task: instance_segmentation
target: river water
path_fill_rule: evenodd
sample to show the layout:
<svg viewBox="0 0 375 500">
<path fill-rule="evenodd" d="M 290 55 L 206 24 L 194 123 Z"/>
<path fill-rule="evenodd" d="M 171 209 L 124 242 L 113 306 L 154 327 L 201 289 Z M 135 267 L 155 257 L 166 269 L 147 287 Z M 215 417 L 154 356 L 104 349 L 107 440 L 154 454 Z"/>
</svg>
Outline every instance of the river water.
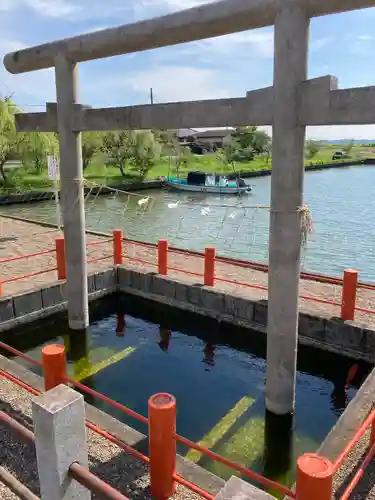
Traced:
<svg viewBox="0 0 375 500">
<path fill-rule="evenodd" d="M 171 245 L 200 251 L 206 246 L 216 246 L 218 254 L 256 261 L 267 262 L 269 212 L 267 208 L 255 208 L 269 204 L 270 194 L 270 177 L 263 177 L 249 180 L 253 187 L 252 194 L 242 197 L 240 202 L 235 196 L 203 195 L 199 193 L 184 193 L 165 190 L 150 190 L 140 192 L 141 198 L 134 195 L 116 194 L 112 196 L 88 196 L 86 204 L 87 227 L 92 230 L 105 231 L 120 227 L 129 238 L 155 242 L 161 238 L 168 238 Z M 357 166 L 357 167 L 310 172 L 305 175 L 305 201 L 312 213 L 314 230 L 302 255 L 303 270 L 341 276 L 344 268 L 351 267 L 359 270 L 361 280 L 375 282 L 375 227 L 372 220 L 375 210 L 375 168 L 371 166 Z M 2 212 L 51 222 L 55 222 L 55 207 L 53 201 L 20 205 L 1 207 Z M 139 200 L 148 197 L 148 203 L 139 205 Z"/>
</svg>

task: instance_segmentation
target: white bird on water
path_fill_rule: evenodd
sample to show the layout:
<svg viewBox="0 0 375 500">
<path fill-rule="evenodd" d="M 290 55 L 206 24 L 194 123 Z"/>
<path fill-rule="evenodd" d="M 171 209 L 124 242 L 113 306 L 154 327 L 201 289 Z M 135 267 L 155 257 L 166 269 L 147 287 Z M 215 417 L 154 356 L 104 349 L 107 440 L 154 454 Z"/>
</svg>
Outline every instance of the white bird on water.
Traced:
<svg viewBox="0 0 375 500">
<path fill-rule="evenodd" d="M 202 207 L 201 214 L 202 215 L 208 215 L 210 212 L 211 211 L 209 207 L 204 207 L 203 209 Z"/>
<path fill-rule="evenodd" d="M 147 198 L 143 198 L 138 201 L 138 205 L 141 207 L 147 204 L 149 200 L 149 197 L 145 197 Z"/>
<path fill-rule="evenodd" d="M 176 203 L 171 202 L 173 203 L 168 203 L 168 208 L 177 208 L 179 204 L 179 202 L 174 202 Z"/>
</svg>

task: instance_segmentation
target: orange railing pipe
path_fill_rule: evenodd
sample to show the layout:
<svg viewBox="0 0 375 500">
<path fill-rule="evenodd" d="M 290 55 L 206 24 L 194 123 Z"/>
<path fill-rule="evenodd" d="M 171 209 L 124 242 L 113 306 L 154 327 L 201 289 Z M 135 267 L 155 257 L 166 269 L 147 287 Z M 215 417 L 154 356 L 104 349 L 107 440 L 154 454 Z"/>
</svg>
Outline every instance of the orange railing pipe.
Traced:
<svg viewBox="0 0 375 500">
<path fill-rule="evenodd" d="M 167 275 L 168 271 L 168 240 L 166 239 L 162 239 L 158 241 L 157 253 L 158 255 L 158 273 L 162 275 Z"/>
<path fill-rule="evenodd" d="M 214 247 L 210 247 L 205 249 L 204 258 L 204 286 L 214 286 L 215 278 L 215 268 L 216 248 Z"/>
<path fill-rule="evenodd" d="M 176 424 L 176 401 L 174 397 L 166 393 L 159 393 L 150 397 L 148 402 L 149 424 L 149 444 L 150 466 L 150 480 L 152 497 L 158 500 L 165 500 L 172 496 L 176 490 L 176 483 L 173 477 L 176 471 L 176 442 L 175 438 Z"/>
<path fill-rule="evenodd" d="M 61 384 L 65 383 L 67 375 L 65 353 L 65 348 L 61 345 L 51 344 L 46 346 L 42 350 L 42 360 L 45 389 L 47 391 Z"/>
<path fill-rule="evenodd" d="M 122 265 L 123 263 L 123 234 L 121 230 L 114 230 L 113 233 L 113 255 L 114 265 Z"/>
<path fill-rule="evenodd" d="M 316 454 L 308 453 L 299 457 L 297 461 L 296 488 L 296 500 L 332 500 L 333 484 L 333 477 L 334 469 L 332 463 L 327 459 Z"/>
<path fill-rule="evenodd" d="M 357 283 L 358 285 L 358 271 L 351 269 L 345 269 L 344 272 L 342 292 L 341 309 L 341 319 L 345 320 L 354 320 L 355 314 Z"/>
<path fill-rule="evenodd" d="M 63 237 L 60 237 L 55 239 L 56 257 L 58 280 L 65 280 L 66 278 L 66 265 L 65 246 L 65 242 Z"/>
</svg>

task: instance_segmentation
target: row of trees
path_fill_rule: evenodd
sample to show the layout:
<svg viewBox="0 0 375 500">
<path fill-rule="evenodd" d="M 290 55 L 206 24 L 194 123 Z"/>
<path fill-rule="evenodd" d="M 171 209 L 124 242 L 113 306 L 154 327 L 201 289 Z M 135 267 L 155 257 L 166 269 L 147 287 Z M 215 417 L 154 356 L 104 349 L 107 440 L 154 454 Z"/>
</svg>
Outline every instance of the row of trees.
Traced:
<svg viewBox="0 0 375 500">
<path fill-rule="evenodd" d="M 105 157 L 106 162 L 118 167 L 122 175 L 126 175 L 129 170 L 143 180 L 149 171 L 162 156 L 173 158 L 173 165 L 177 171 L 182 167 L 187 167 L 194 162 L 194 157 L 188 148 L 179 143 L 177 131 L 153 131 L 149 131 L 88 132 L 82 133 L 82 149 L 83 169 L 86 170 L 94 158 L 99 154 Z M 8 175 L 4 165 L 9 161 L 17 160 L 22 162 L 27 173 L 40 175 L 46 167 L 46 155 L 58 155 L 59 144 L 57 134 L 36 132 L 32 133 L 16 133 L 14 114 L 20 111 L 10 97 L 0 100 L 0 183 L 6 185 Z M 266 154 L 269 158 L 271 141 L 267 133 L 254 127 L 242 127 L 234 130 L 223 140 L 223 147 L 218 153 L 218 157 L 223 163 L 225 167 L 234 168 L 234 162 L 250 161 L 258 154 Z"/>
<path fill-rule="evenodd" d="M 325 147 L 325 143 L 323 141 L 313 140 L 311 139 L 306 141 L 305 146 L 305 155 L 307 159 L 313 159 L 321 149 Z M 339 147 L 344 152 L 346 156 L 349 156 L 353 148 L 354 144 L 354 140 L 352 140 L 347 143 Z"/>
<path fill-rule="evenodd" d="M 105 157 L 106 162 L 118 167 L 122 175 L 126 175 L 130 171 L 143 180 L 149 171 L 162 156 L 172 158 L 174 167 L 177 171 L 182 167 L 193 166 L 194 157 L 189 148 L 179 143 L 177 131 L 153 131 L 149 131 L 88 132 L 82 133 L 82 149 L 83 167 L 85 171 L 98 153 Z M 20 111 L 10 98 L 0 99 L 0 183 L 4 185 L 7 181 L 7 173 L 4 167 L 7 162 L 13 160 L 20 160 L 29 173 L 40 175 L 46 167 L 46 155 L 58 155 L 58 135 L 53 133 L 16 133 L 14 114 Z M 271 138 L 266 132 L 254 126 L 236 128 L 224 138 L 222 148 L 216 153 L 218 158 L 226 168 L 234 169 L 237 162 L 249 162 L 259 155 L 264 155 L 267 164 L 271 155 Z M 324 145 L 321 141 L 307 140 L 305 147 L 306 158 L 313 159 Z M 349 155 L 354 143 L 351 142 L 341 148 Z"/>
</svg>

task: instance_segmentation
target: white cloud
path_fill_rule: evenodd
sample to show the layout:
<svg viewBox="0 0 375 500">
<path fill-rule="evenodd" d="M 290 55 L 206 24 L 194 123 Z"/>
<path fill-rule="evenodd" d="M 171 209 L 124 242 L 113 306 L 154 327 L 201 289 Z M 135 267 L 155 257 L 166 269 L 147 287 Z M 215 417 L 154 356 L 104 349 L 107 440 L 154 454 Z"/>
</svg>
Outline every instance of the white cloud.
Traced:
<svg viewBox="0 0 375 500">
<path fill-rule="evenodd" d="M 225 55 L 238 50 L 247 50 L 248 55 L 255 55 L 269 58 L 273 56 L 274 34 L 272 29 L 262 29 L 260 30 L 254 30 L 236 33 L 229 35 L 221 36 L 198 42 L 197 44 L 217 53 Z"/>
<path fill-rule="evenodd" d="M 228 97 L 228 90 L 223 87 L 220 83 L 220 73 L 214 70 L 184 66 L 160 66 L 162 67 L 153 68 L 128 75 L 123 81 L 123 84 L 130 86 L 136 91 L 148 94 L 151 87 L 153 88 L 156 100 L 160 101 L 169 102 L 218 98 Z"/>
<path fill-rule="evenodd" d="M 24 0 L 25 4 L 42 15 L 47 17 L 58 18 L 74 16 L 76 14 L 82 9 L 82 5 L 78 5 L 73 3 L 66 0 Z"/>
<path fill-rule="evenodd" d="M 332 36 L 326 36 L 328 37 L 323 37 L 316 40 L 313 40 L 310 44 L 310 50 L 313 52 L 317 52 L 328 45 L 333 42 L 335 38 Z"/>
<path fill-rule="evenodd" d="M 369 41 L 373 40 L 373 36 L 364 34 L 365 35 L 361 35 L 357 37 L 358 40 L 363 41 Z"/>
<path fill-rule="evenodd" d="M 16 5 L 17 1 L 18 0 L 0 0 L 0 11 L 6 11 L 12 9 Z"/>
</svg>

